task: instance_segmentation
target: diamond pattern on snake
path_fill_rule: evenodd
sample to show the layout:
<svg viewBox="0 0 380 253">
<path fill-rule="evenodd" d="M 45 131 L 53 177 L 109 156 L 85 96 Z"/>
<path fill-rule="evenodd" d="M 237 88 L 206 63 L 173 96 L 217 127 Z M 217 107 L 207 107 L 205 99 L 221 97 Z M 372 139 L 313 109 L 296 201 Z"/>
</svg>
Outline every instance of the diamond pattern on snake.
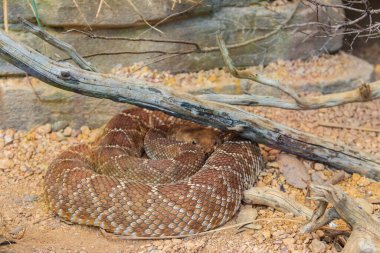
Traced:
<svg viewBox="0 0 380 253">
<path fill-rule="evenodd" d="M 45 178 L 45 189 L 51 210 L 63 220 L 74 223 L 101 227 L 112 234 L 136 237 L 154 237 L 177 236 L 200 233 L 221 226 L 233 217 L 240 205 L 243 191 L 253 186 L 263 165 L 258 145 L 242 138 L 231 132 L 225 132 L 173 117 L 161 112 L 137 108 L 133 108 L 124 111 L 112 118 L 106 125 L 102 134 L 96 142 L 90 146 L 83 144 L 71 147 L 58 156 L 50 165 Z"/>
</svg>

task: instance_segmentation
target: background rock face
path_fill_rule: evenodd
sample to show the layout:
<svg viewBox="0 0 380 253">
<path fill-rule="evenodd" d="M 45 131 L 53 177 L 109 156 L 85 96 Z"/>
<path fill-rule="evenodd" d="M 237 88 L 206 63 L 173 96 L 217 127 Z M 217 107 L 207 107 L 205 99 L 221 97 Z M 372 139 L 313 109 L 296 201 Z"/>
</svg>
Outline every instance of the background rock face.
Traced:
<svg viewBox="0 0 380 253">
<path fill-rule="evenodd" d="M 99 9 L 99 1 L 76 0 L 78 7 L 72 0 L 40 0 L 37 7 L 42 24 L 48 32 L 71 44 L 101 71 L 106 72 L 116 66 L 123 66 L 142 61 L 152 68 L 162 70 L 169 70 L 174 72 L 195 71 L 223 66 L 219 51 L 216 47 L 215 37 L 218 32 L 222 33 L 227 45 L 237 44 L 263 36 L 274 30 L 290 16 L 296 6 L 294 2 L 288 2 L 277 6 L 261 0 L 236 0 L 232 1 L 214 0 L 208 0 L 202 1 L 197 4 L 192 1 L 182 1 L 174 4 L 173 0 L 142 1 L 130 0 L 126 1 L 110 0 Z M 338 50 L 342 45 L 342 38 L 338 36 L 333 38 L 318 38 L 308 35 L 318 33 L 317 27 L 302 26 L 297 28 L 293 27 L 277 33 L 263 40 L 233 49 L 230 53 L 237 66 L 244 66 L 266 64 L 276 59 L 288 59 L 305 58 L 318 53 L 322 50 L 326 52 Z M 12 36 L 49 56 L 63 59 L 67 56 L 34 36 L 23 32 L 17 21 L 17 17 L 23 17 L 34 21 L 34 16 L 28 3 L 23 0 L 8 1 L 10 27 Z M 115 40 L 88 39 L 85 35 L 77 33 L 61 33 L 73 28 L 88 30 L 95 34 L 109 37 L 113 36 L 131 38 L 151 38 L 163 40 L 179 40 L 197 43 L 202 49 L 206 48 L 211 52 L 205 53 L 194 52 L 196 46 L 186 44 Z M 311 7 L 299 4 L 296 12 L 288 25 L 300 24 L 315 21 L 317 17 L 316 13 Z M 327 14 L 340 20 L 344 17 L 337 9 L 332 13 L 319 12 L 318 21 L 324 23 L 327 19 Z M 159 31 L 151 28 L 146 24 L 142 17 L 153 26 L 165 19 L 166 21 L 156 26 Z M 7 75 L 12 73 L 9 68 L 0 68 L 0 74 Z M 90 55 L 109 53 L 113 55 L 92 56 Z M 325 0 L 331 2 L 341 2 L 338 0 Z M 165 52 L 171 55 L 163 54 L 157 52 Z M 172 55 L 175 51 L 179 55 Z"/>
</svg>

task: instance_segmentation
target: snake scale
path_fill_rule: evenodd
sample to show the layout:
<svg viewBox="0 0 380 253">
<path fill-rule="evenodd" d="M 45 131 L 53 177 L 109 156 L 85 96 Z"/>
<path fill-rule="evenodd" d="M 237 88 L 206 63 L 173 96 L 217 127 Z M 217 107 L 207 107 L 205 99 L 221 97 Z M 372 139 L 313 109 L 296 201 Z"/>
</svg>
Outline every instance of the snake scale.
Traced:
<svg viewBox="0 0 380 253">
<path fill-rule="evenodd" d="M 252 187 L 262 166 L 262 158 L 257 144 L 241 138 L 233 134 L 206 127 L 170 116 L 160 112 L 137 108 L 133 108 L 124 111 L 115 116 L 107 123 L 101 136 L 92 146 L 81 144 L 72 147 L 60 154 L 50 165 L 45 177 L 45 189 L 50 208 L 62 219 L 73 223 L 98 226 L 113 234 L 135 237 L 152 237 L 175 236 L 193 234 L 209 230 L 219 226 L 231 219 L 238 209 L 245 189 Z"/>
</svg>

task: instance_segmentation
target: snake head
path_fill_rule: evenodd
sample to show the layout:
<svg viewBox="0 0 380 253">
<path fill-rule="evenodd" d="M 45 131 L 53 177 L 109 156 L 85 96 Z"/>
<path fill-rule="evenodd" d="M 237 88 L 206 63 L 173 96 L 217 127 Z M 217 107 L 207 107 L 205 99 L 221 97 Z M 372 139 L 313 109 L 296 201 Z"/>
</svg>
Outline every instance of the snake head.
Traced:
<svg viewBox="0 0 380 253">
<path fill-rule="evenodd" d="M 194 128 L 194 127 L 189 128 L 185 127 L 180 127 L 175 133 L 175 140 L 191 143 L 194 145 L 200 146 L 204 152 L 208 155 L 214 152 L 214 151 L 223 141 L 220 131 L 211 128 L 201 127 Z"/>
</svg>

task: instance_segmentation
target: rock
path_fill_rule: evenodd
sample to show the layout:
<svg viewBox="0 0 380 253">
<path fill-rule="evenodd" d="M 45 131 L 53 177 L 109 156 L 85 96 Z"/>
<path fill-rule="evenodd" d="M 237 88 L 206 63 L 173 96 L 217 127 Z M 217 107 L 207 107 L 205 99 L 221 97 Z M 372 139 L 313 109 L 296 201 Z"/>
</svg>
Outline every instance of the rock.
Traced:
<svg viewBox="0 0 380 253">
<path fill-rule="evenodd" d="M 52 130 L 51 124 L 44 124 L 46 125 L 39 126 L 36 130 L 36 132 L 42 135 L 44 135 L 50 133 Z"/>
<path fill-rule="evenodd" d="M 311 175 L 312 182 L 316 183 L 317 184 L 324 184 L 325 182 L 322 178 L 319 173 L 315 172 L 314 171 Z"/>
<path fill-rule="evenodd" d="M 66 128 L 69 124 L 67 121 L 59 120 L 61 121 L 57 121 L 52 124 L 52 130 L 53 132 L 57 132 L 58 131 Z"/>
<path fill-rule="evenodd" d="M 4 159 L 0 159 L 0 169 L 8 169 L 12 168 L 13 164 L 13 161 L 7 158 L 2 158 Z"/>
<path fill-rule="evenodd" d="M 313 253 L 324 253 L 326 251 L 326 247 L 325 243 L 324 243 L 317 239 L 313 239 L 310 245 L 310 248 Z"/>
<path fill-rule="evenodd" d="M 87 126 L 82 126 L 80 129 L 82 134 L 87 135 L 87 136 L 90 135 L 91 131 L 89 127 Z"/>
<path fill-rule="evenodd" d="M 283 243 L 288 246 L 289 245 L 291 245 L 295 243 L 295 239 L 293 238 L 285 238 L 287 239 L 283 239 Z"/>
<path fill-rule="evenodd" d="M 11 144 L 13 141 L 13 136 L 5 135 L 4 138 L 4 145 Z"/>
<path fill-rule="evenodd" d="M 191 45 L 186 45 L 179 43 L 136 42 L 132 41 L 109 40 L 105 43 L 95 40 L 89 40 L 85 35 L 78 33 L 61 33 L 61 29 L 66 29 L 91 26 L 93 33 L 104 36 L 135 37 L 159 39 L 190 41 L 196 43 L 202 47 L 215 47 L 213 51 L 203 54 L 196 52 L 172 57 L 155 62 L 151 62 L 150 67 L 161 70 L 168 70 L 176 72 L 187 71 L 195 71 L 225 66 L 214 38 L 217 31 L 223 32 L 226 44 L 237 44 L 267 34 L 269 29 L 275 29 L 292 13 L 295 3 L 286 1 L 280 5 L 268 8 L 271 4 L 258 4 L 256 0 L 237 0 L 233 1 L 211 0 L 204 1 L 185 15 L 173 15 L 169 22 L 165 22 L 159 26 L 161 33 L 147 27 L 141 16 L 128 4 L 118 1 L 111 3 L 111 8 L 104 7 L 98 15 L 94 15 L 99 7 L 97 2 L 91 1 L 85 4 L 80 4 L 81 12 L 86 18 L 78 14 L 78 10 L 72 1 L 63 1 L 54 0 L 38 4 L 41 21 L 49 33 L 71 44 L 83 55 L 93 54 L 98 52 L 143 51 L 159 50 L 169 52 L 196 49 Z M 230 52 L 234 62 L 240 66 L 248 66 L 259 62 L 265 65 L 277 59 L 289 59 L 306 58 L 314 54 L 319 54 L 322 47 L 327 51 L 334 52 L 342 46 L 342 36 L 336 36 L 328 38 L 318 37 L 309 38 L 306 34 L 299 32 L 295 33 L 285 30 L 277 32 L 272 40 L 263 40 L 240 47 Z M 136 6 L 142 13 L 146 20 L 156 22 L 168 16 L 189 8 L 192 1 L 178 1 L 173 5 L 172 1 L 161 0 L 157 1 L 135 1 Z M 100 56 L 91 58 L 92 64 L 103 72 L 119 66 L 126 66 L 138 62 L 149 62 L 154 54 L 128 54 L 128 57 L 110 56 Z M 319 13 L 318 20 L 314 10 L 308 6 L 300 3 L 294 18 L 290 20 L 289 25 L 312 22 L 326 22 L 332 14 L 335 20 L 344 20 L 343 12 L 339 9 L 328 9 L 324 12 Z M 24 32 L 14 32 L 14 37 L 18 38 L 27 44 L 35 47 L 42 52 L 43 46 L 39 38 Z M 14 0 L 9 8 L 14 9 L 20 9 L 14 15 L 28 17 L 34 21 L 34 17 L 30 17 L 30 10 L 23 12 L 29 6 L 24 0 Z M 67 58 L 62 52 L 52 47 L 47 47 L 43 52 L 52 57 Z M 316 26 L 308 26 L 308 33 L 317 33 L 320 28 Z M 256 32 L 244 32 L 240 29 L 236 29 L 236 22 L 247 31 Z M 9 16 L 9 20 L 17 20 L 16 16 Z M 334 3 L 341 3 L 341 0 L 333 0 Z M 266 26 L 265 30 L 257 29 Z M 14 3 L 20 7 L 12 7 Z"/>
<path fill-rule="evenodd" d="M 251 207 L 244 207 L 246 208 L 242 208 L 237 217 L 236 222 L 239 223 L 243 223 L 252 221 L 256 219 L 258 215 L 258 213 L 256 209 Z M 251 224 L 249 224 L 243 227 L 254 229 L 257 229 L 257 227 L 255 223 Z"/>
<path fill-rule="evenodd" d="M 58 132 L 56 134 L 58 141 L 62 141 L 66 138 L 65 137 L 63 134 L 64 133 Z"/>
<path fill-rule="evenodd" d="M 38 198 L 38 196 L 34 195 L 26 195 L 25 197 L 24 195 L 24 200 L 27 202 L 33 202 L 37 200 Z"/>
<path fill-rule="evenodd" d="M 324 169 L 324 165 L 320 163 L 315 163 L 314 166 L 314 170 L 319 171 L 325 170 Z"/>
<path fill-rule="evenodd" d="M 374 210 L 374 209 L 373 205 L 366 200 L 367 199 L 359 198 L 355 198 L 355 200 L 358 204 L 360 208 L 366 211 L 367 213 L 372 214 Z"/>
<path fill-rule="evenodd" d="M 308 184 L 311 180 L 310 176 L 307 171 L 306 167 L 304 165 L 300 160 L 293 156 L 286 154 L 280 154 L 277 159 L 277 161 L 280 167 L 280 171 L 283 175 L 285 178 L 287 183 L 297 188 L 303 189 L 307 187 L 307 182 Z"/>
<path fill-rule="evenodd" d="M 70 127 L 66 127 L 63 132 L 63 134 L 66 138 L 67 137 L 71 136 L 72 132 L 72 128 Z"/>
<path fill-rule="evenodd" d="M 265 230 L 263 231 L 262 232 L 263 237 L 264 235 L 265 240 L 267 240 L 271 238 L 271 232 L 269 230 Z"/>
<path fill-rule="evenodd" d="M 24 236 L 26 228 L 25 226 L 18 226 L 10 230 L 9 234 L 13 237 L 12 238 L 16 239 L 20 239 Z"/>
</svg>

